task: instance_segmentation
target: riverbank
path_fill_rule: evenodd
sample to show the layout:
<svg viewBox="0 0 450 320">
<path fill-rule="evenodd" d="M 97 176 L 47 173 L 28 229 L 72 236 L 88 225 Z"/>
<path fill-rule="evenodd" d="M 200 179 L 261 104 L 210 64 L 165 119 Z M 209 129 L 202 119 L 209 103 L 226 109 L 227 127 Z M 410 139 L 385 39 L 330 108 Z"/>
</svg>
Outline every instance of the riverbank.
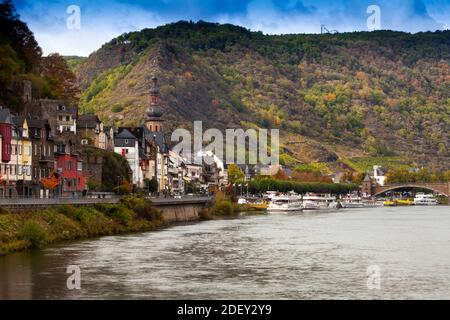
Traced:
<svg viewBox="0 0 450 320">
<path fill-rule="evenodd" d="M 165 208 L 161 211 L 156 209 L 150 200 L 135 196 L 127 196 L 122 198 L 118 204 L 102 204 L 98 203 L 88 207 L 76 207 L 68 205 L 57 206 L 52 208 L 13 212 L 6 209 L 0 209 L 0 256 L 14 252 L 43 247 L 63 241 L 87 239 L 105 236 L 138 233 L 157 230 L 179 222 L 214 220 L 218 220 L 238 217 L 243 212 L 254 212 L 252 208 L 234 203 L 222 194 L 218 194 L 212 204 L 200 210 L 193 207 L 185 208 L 178 206 Z"/>
<path fill-rule="evenodd" d="M 128 196 L 121 199 L 120 204 L 96 204 L 90 207 L 77 208 L 70 206 L 60 206 L 52 208 L 16 213 L 2 209 L 0 213 L 0 255 L 35 248 L 41 248 L 47 245 L 63 241 L 130 233 L 151 231 L 168 225 L 161 212 L 154 208 L 149 200 L 132 196 Z"/>
</svg>

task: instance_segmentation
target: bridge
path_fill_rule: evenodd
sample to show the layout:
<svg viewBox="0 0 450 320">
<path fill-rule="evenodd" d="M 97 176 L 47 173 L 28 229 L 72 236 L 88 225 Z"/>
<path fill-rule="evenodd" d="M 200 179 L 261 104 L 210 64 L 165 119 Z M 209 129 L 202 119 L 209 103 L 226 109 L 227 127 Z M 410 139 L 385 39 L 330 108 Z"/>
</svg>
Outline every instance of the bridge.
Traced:
<svg viewBox="0 0 450 320">
<path fill-rule="evenodd" d="M 449 205 L 450 203 L 450 182 L 422 183 L 419 182 L 415 183 L 403 183 L 387 184 L 383 186 L 376 186 L 372 195 L 377 196 L 386 192 L 398 189 L 407 188 L 417 188 L 429 190 L 449 197 Z"/>
</svg>

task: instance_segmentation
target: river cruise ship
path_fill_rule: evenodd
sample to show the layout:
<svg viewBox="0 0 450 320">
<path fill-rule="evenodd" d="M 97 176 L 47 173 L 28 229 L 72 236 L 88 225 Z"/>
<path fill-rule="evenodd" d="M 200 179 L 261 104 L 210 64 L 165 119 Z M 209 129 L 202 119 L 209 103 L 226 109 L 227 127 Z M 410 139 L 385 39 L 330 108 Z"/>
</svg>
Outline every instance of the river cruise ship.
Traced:
<svg viewBox="0 0 450 320">
<path fill-rule="evenodd" d="M 302 198 L 303 200 L 302 204 L 304 210 L 327 209 L 333 209 L 338 208 L 338 205 L 336 201 L 336 197 L 332 196 L 328 194 L 307 194 Z"/>
<path fill-rule="evenodd" d="M 274 196 L 276 197 L 272 197 L 272 199 L 267 209 L 268 212 L 285 212 L 298 211 L 302 211 L 302 204 L 301 197 L 297 196 Z"/>
</svg>

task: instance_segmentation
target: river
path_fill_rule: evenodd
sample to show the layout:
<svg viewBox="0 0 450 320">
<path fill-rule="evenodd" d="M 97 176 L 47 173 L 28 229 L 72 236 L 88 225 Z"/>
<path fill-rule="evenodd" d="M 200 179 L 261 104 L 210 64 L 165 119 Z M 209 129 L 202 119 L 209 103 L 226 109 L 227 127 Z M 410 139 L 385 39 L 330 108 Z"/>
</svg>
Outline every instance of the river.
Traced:
<svg viewBox="0 0 450 320">
<path fill-rule="evenodd" d="M 450 299 L 450 206 L 434 207 L 402 207 L 359 209 L 343 209 L 332 212 L 309 212 L 298 214 L 251 215 L 237 219 L 205 222 L 174 226 L 160 231 L 122 236 L 115 236 L 60 244 L 41 250 L 11 254 L 0 258 L 0 299 L 232 299 Z M 66 272 L 69 265 L 79 266 L 81 274 L 81 289 L 69 290 L 66 283 L 69 276 Z"/>
</svg>

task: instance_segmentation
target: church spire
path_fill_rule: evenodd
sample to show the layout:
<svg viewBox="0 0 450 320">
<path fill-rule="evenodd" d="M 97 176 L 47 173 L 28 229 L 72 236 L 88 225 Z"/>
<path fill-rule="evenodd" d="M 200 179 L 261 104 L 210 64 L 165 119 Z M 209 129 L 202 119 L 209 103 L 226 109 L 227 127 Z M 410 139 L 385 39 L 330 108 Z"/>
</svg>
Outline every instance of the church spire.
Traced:
<svg viewBox="0 0 450 320">
<path fill-rule="evenodd" d="M 158 80 L 154 75 L 151 80 L 152 81 L 150 89 L 150 105 L 147 110 L 146 125 L 150 131 L 155 132 L 162 131 L 162 123 L 165 121 L 161 118 L 163 115 L 163 110 L 160 106 L 160 92 L 158 84 Z"/>
<path fill-rule="evenodd" d="M 152 84 L 150 89 L 151 101 L 151 105 L 159 105 L 160 97 L 160 91 L 158 85 L 158 80 L 154 75 L 151 80 L 152 80 Z"/>
</svg>

